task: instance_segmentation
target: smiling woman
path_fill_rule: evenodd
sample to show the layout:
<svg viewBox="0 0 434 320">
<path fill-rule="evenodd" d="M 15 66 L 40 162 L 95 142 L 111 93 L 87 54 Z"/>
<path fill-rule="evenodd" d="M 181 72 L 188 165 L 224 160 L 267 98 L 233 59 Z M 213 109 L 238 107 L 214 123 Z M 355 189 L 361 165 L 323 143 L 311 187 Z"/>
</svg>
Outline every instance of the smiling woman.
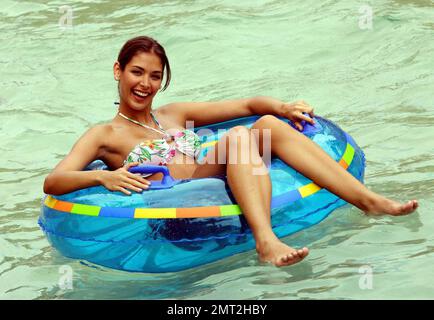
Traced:
<svg viewBox="0 0 434 320">
<path fill-rule="evenodd" d="M 118 89 L 121 102 L 121 106 L 127 105 L 136 110 L 142 110 L 145 108 L 150 108 L 153 98 L 161 87 L 164 70 L 166 70 L 166 80 L 163 91 L 169 86 L 171 76 L 170 65 L 163 47 L 153 39 L 148 37 L 137 37 L 126 42 L 119 54 L 118 59 L 114 65 L 114 70 L 115 80 L 119 82 Z M 125 112 L 128 110 L 120 110 Z"/>
<path fill-rule="evenodd" d="M 315 125 L 313 108 L 304 101 L 288 103 L 269 97 L 259 97 L 213 102 L 191 102 L 167 104 L 152 112 L 152 101 L 161 88 L 165 70 L 167 74 L 163 91 L 170 83 L 170 66 L 164 50 L 158 42 L 148 37 L 138 37 L 128 41 L 122 48 L 114 67 L 114 76 L 118 83 L 120 103 L 118 113 L 110 123 L 94 127 L 83 135 L 68 154 L 45 180 L 44 191 L 49 194 L 58 195 L 93 186 L 101 185 L 112 191 L 119 191 L 129 195 L 133 192 L 147 192 L 151 181 L 161 177 L 161 173 L 153 174 L 146 179 L 129 171 L 139 164 L 165 165 L 176 179 L 195 179 L 223 175 L 252 232 L 260 260 L 270 262 L 277 266 L 294 264 L 305 258 L 309 252 L 307 248 L 295 249 L 281 242 L 273 231 L 270 220 L 272 185 L 264 160 L 265 152 L 273 155 L 311 180 L 319 187 L 327 190 L 369 214 L 384 213 L 394 215 L 401 215 L 413 212 L 419 204 L 414 200 L 402 204 L 383 197 L 369 190 L 357 179 L 316 144 L 300 132 L 305 124 Z M 235 125 L 219 138 L 202 161 L 197 161 L 202 147 L 197 133 L 185 128 L 187 121 L 193 121 L 198 127 L 257 115 L 251 126 Z M 88 164 L 97 159 L 104 161 L 111 170 L 82 171 Z"/>
<path fill-rule="evenodd" d="M 154 73 L 158 74 L 161 80 L 163 77 L 163 72 L 166 71 L 166 81 L 162 91 L 166 89 L 170 83 L 171 77 L 171 71 L 169 62 L 164 49 L 157 41 L 149 37 L 141 36 L 132 39 L 126 42 L 122 48 L 115 63 L 115 68 L 116 80 L 119 80 L 119 71 L 116 67 L 120 68 L 120 71 L 124 71 L 128 63 L 133 59 L 136 54 L 141 52 L 146 53 L 152 53 L 156 55 L 159 59 L 158 61 L 155 61 L 154 69 L 150 73 Z M 130 63 L 135 67 L 139 69 L 139 71 L 146 71 L 139 65 L 135 65 L 134 63 Z M 140 72 L 137 74 L 140 75 Z"/>
</svg>

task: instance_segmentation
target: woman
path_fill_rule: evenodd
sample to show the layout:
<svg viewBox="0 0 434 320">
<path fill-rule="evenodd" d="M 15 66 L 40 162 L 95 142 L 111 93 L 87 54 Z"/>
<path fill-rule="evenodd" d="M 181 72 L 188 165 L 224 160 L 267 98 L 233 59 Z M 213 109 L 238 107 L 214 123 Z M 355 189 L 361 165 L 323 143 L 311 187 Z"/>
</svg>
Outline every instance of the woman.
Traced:
<svg viewBox="0 0 434 320">
<path fill-rule="evenodd" d="M 120 191 L 126 194 L 147 190 L 151 179 L 159 179 L 159 174 L 146 177 L 129 173 L 128 168 L 142 163 L 167 165 L 174 178 L 198 178 L 226 174 L 229 186 L 251 229 L 256 242 L 256 247 L 260 260 L 270 262 L 277 266 L 289 265 L 300 261 L 308 255 L 308 248 L 294 249 L 281 242 L 273 233 L 270 218 L 271 184 L 269 174 L 256 174 L 254 169 L 264 168 L 261 152 L 265 152 L 265 142 L 269 141 L 270 152 L 281 159 L 321 187 L 325 188 L 369 214 L 381 214 L 401 215 L 411 213 L 419 206 L 416 200 L 401 204 L 381 196 L 369 190 L 310 140 L 276 116 L 282 116 L 291 120 L 298 129 L 302 129 L 301 121 L 313 122 L 313 108 L 304 102 L 286 103 L 270 97 L 263 97 L 215 102 L 177 103 L 169 104 L 152 111 L 153 99 L 162 86 L 164 71 L 166 75 L 163 91 L 170 83 L 170 66 L 163 47 L 154 39 L 142 36 L 128 40 L 122 48 L 114 65 L 114 77 L 118 84 L 120 100 L 119 111 L 110 123 L 96 126 L 88 130 L 76 143 L 70 152 L 45 179 L 44 193 L 57 195 L 92 186 L 101 185 L 112 191 Z M 262 115 L 250 129 L 240 126 L 232 128 L 219 140 L 214 148 L 200 164 L 195 160 L 200 150 L 200 142 L 195 132 L 185 129 L 187 121 L 193 121 L 196 127 L 251 115 Z M 80 171 L 95 159 L 103 160 L 112 171 Z"/>
</svg>

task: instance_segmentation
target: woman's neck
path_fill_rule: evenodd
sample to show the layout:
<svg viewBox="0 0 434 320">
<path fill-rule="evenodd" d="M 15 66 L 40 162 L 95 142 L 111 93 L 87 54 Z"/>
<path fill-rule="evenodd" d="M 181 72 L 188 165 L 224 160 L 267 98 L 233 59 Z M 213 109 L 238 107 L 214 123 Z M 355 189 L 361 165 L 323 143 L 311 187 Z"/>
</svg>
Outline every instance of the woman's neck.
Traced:
<svg viewBox="0 0 434 320">
<path fill-rule="evenodd" d="M 129 107 L 122 103 L 120 103 L 118 111 L 127 117 L 144 124 L 151 125 L 154 123 L 153 119 L 150 113 L 152 109 L 151 110 L 151 105 L 144 109 L 139 111 L 140 110 L 135 110 Z"/>
</svg>

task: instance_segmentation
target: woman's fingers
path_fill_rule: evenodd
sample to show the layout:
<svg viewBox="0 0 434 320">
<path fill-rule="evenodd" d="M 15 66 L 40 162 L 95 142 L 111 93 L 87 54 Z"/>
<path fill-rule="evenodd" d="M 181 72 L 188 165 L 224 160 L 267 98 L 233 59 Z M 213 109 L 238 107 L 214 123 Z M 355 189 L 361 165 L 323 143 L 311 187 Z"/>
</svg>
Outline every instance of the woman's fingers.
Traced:
<svg viewBox="0 0 434 320">
<path fill-rule="evenodd" d="M 298 116 L 300 119 L 305 121 L 313 125 L 315 123 L 314 119 L 310 117 L 303 114 L 299 114 Z"/>
<path fill-rule="evenodd" d="M 145 187 L 141 188 L 131 183 L 126 183 L 122 184 L 122 186 L 123 188 L 131 190 L 139 193 L 143 191 L 143 189 L 147 189 L 149 187 L 147 186 L 143 186 Z"/>
<path fill-rule="evenodd" d="M 305 110 L 302 112 L 304 112 L 310 115 L 310 117 L 312 117 L 313 119 L 314 115 L 314 109 L 312 107 L 308 106 L 307 106 Z"/>
<path fill-rule="evenodd" d="M 150 183 L 148 180 L 144 179 L 141 175 L 137 174 L 130 173 L 128 170 L 129 168 L 140 164 L 139 162 L 133 162 L 127 164 L 114 172 L 108 182 L 107 180 L 106 186 L 111 190 L 120 191 L 127 195 L 131 195 L 131 191 L 140 192 L 149 189 Z"/>
<path fill-rule="evenodd" d="M 141 189 L 141 190 L 137 192 L 141 192 L 143 190 L 147 190 L 151 184 L 151 182 L 138 175 L 134 174 L 127 179 L 127 181 L 128 183 L 136 187 Z M 135 191 L 137 191 L 136 189 Z"/>
<path fill-rule="evenodd" d="M 302 100 L 300 100 L 293 103 L 284 104 L 287 108 L 287 117 L 294 122 L 296 122 L 296 118 L 306 121 L 312 124 L 314 124 L 314 119 L 313 121 L 314 113 L 314 108 Z M 305 116 L 304 113 L 308 114 L 310 116 L 309 118 L 306 114 Z"/>
<path fill-rule="evenodd" d="M 293 121 L 293 123 L 300 132 L 301 130 L 302 132 L 303 128 L 302 124 L 298 121 Z"/>
<path fill-rule="evenodd" d="M 136 166 L 140 164 L 140 162 L 132 162 L 130 163 L 126 163 L 128 164 L 124 165 L 124 169 L 128 171 L 128 169 L 134 166 Z"/>
<path fill-rule="evenodd" d="M 141 174 L 135 174 L 128 171 L 128 169 L 135 166 L 140 165 L 140 162 L 132 162 L 125 165 L 124 168 L 127 172 L 127 177 L 130 179 L 136 180 L 146 185 L 149 185 L 150 183 L 150 182 L 142 177 Z"/>
<path fill-rule="evenodd" d="M 300 111 L 303 112 L 307 113 L 312 117 L 314 117 L 314 108 L 307 103 L 303 100 L 301 100 L 296 102 L 296 105 L 300 107 Z"/>
<path fill-rule="evenodd" d="M 115 191 L 119 191 L 127 195 L 131 195 L 131 192 L 124 188 L 120 186 L 117 186 L 112 189 Z"/>
<path fill-rule="evenodd" d="M 128 188 L 133 190 L 137 192 L 142 192 L 143 189 L 148 189 L 151 183 L 145 179 L 146 183 L 136 179 L 144 179 L 140 177 L 131 177 L 133 178 L 126 177 L 123 182 Z"/>
<path fill-rule="evenodd" d="M 135 174 L 128 172 L 127 175 L 128 178 L 138 181 L 146 185 L 150 185 L 150 181 L 149 181 L 144 178 L 139 174 Z"/>
<path fill-rule="evenodd" d="M 149 187 L 149 185 L 140 184 L 140 183 L 134 180 L 129 180 L 129 182 L 124 182 L 119 185 L 115 186 L 114 186 L 112 190 L 122 192 L 127 195 L 131 195 L 131 190 L 139 193 L 143 191 L 143 190 L 147 190 Z"/>
</svg>

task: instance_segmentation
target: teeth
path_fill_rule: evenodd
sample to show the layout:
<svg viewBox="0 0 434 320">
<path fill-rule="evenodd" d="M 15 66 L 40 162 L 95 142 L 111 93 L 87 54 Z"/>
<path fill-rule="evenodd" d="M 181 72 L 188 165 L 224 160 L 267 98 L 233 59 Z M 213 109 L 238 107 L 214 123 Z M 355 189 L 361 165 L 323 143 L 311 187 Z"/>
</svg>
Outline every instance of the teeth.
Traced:
<svg viewBox="0 0 434 320">
<path fill-rule="evenodd" d="M 149 95 L 149 93 L 145 93 L 137 90 L 133 90 L 134 93 L 142 97 L 145 97 Z"/>
</svg>

